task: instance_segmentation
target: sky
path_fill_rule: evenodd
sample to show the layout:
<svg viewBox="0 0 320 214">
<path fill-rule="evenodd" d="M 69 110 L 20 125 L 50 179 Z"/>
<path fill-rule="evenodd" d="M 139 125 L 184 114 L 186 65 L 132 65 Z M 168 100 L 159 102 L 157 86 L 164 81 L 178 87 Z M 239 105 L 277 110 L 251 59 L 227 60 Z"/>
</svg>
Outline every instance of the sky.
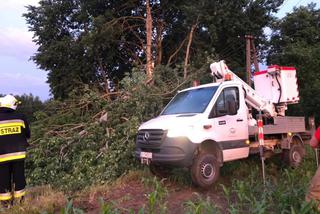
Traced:
<svg viewBox="0 0 320 214">
<path fill-rule="evenodd" d="M 28 29 L 25 18 L 21 15 L 27 11 L 25 7 L 27 5 L 38 5 L 39 0 L 0 0 L 0 94 L 8 94 L 19 95 L 32 93 L 35 96 L 39 96 L 42 101 L 49 99 L 51 96 L 49 91 L 50 89 L 47 83 L 47 72 L 39 69 L 35 63 L 29 58 L 36 53 L 37 47 L 32 41 L 33 34 Z M 317 2 L 317 0 L 285 0 L 283 6 L 280 7 L 280 11 L 275 15 L 280 18 L 284 17 L 287 13 L 292 11 L 293 7 L 297 7 L 301 5 L 306 5 L 312 2 Z"/>
</svg>

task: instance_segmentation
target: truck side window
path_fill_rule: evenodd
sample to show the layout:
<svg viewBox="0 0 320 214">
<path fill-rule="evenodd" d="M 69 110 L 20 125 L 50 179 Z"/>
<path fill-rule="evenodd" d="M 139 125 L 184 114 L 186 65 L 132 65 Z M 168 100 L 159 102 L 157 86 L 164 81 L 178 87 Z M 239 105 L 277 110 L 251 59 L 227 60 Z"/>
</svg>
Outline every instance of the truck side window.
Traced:
<svg viewBox="0 0 320 214">
<path fill-rule="evenodd" d="M 237 110 L 239 109 L 239 91 L 237 87 L 228 87 L 230 88 L 225 88 L 221 93 L 217 99 L 215 104 L 209 116 L 209 118 L 219 117 L 222 116 L 229 115 L 233 115 L 237 114 Z"/>
</svg>

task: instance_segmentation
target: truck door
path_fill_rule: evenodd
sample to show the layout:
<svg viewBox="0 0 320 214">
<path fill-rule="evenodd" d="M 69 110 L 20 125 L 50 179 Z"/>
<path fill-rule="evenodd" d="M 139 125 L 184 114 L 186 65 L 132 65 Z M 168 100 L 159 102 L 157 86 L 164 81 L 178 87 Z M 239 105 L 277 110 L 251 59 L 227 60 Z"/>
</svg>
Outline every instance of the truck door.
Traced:
<svg viewBox="0 0 320 214">
<path fill-rule="evenodd" d="M 210 131 L 211 138 L 218 142 L 222 150 L 223 162 L 244 158 L 248 157 L 249 153 L 249 146 L 245 143 L 248 138 L 248 129 L 247 108 L 245 104 L 244 97 L 244 92 L 235 86 L 236 87 L 227 87 L 222 90 L 215 103 L 209 115 L 209 119 L 211 124 L 213 124 L 213 128 L 211 132 Z"/>
</svg>

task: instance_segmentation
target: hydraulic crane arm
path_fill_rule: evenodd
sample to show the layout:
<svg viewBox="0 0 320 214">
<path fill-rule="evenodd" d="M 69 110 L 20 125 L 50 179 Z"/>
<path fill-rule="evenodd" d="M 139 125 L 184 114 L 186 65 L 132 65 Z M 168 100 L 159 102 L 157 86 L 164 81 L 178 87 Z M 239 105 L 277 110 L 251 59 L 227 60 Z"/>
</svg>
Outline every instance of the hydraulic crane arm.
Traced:
<svg viewBox="0 0 320 214">
<path fill-rule="evenodd" d="M 235 81 L 241 84 L 245 92 L 245 100 L 248 105 L 254 108 L 259 111 L 263 112 L 269 116 L 274 117 L 275 117 L 279 114 L 276 111 L 274 104 L 269 100 L 264 99 L 264 98 L 257 94 L 257 92 L 229 69 L 223 60 L 222 61 L 216 62 L 211 64 L 210 67 L 213 76 L 214 76 L 218 82 L 222 82 L 230 79 L 226 79 L 232 77 L 232 81 Z"/>
</svg>

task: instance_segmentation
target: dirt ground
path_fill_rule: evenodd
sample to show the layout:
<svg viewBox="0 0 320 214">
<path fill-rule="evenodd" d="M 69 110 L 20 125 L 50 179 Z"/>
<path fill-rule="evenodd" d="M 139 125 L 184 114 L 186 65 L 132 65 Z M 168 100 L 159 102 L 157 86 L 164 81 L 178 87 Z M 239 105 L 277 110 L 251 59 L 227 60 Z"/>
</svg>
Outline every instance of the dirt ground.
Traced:
<svg viewBox="0 0 320 214">
<path fill-rule="evenodd" d="M 154 185 L 146 185 L 142 178 L 153 179 L 152 173 L 146 174 L 142 173 L 131 176 L 126 176 L 125 179 L 120 179 L 120 183 L 110 185 L 109 189 L 102 189 L 95 191 L 90 191 L 90 196 L 85 195 L 76 199 L 74 205 L 86 211 L 84 212 L 93 214 L 101 212 L 101 204 L 99 201 L 103 200 L 105 204 L 111 205 L 114 208 L 118 208 L 119 213 L 130 213 L 130 211 L 134 211 L 134 213 L 138 213 L 141 208 L 144 208 L 145 213 L 148 213 L 149 200 L 148 199 L 149 194 L 154 191 Z M 224 169 L 224 173 L 221 173 L 217 182 L 207 190 L 198 188 L 191 184 L 191 178 L 186 178 L 176 181 L 173 179 L 158 180 L 167 191 L 166 198 L 162 201 L 165 203 L 166 213 L 178 214 L 186 213 L 187 209 L 186 202 L 196 202 L 200 198 L 202 202 L 208 199 L 214 207 L 218 208 L 221 214 L 227 214 L 229 206 L 227 199 L 223 191 L 222 185 L 227 187 L 231 186 L 233 175 L 230 174 L 237 172 L 238 176 L 244 179 L 246 175 L 246 170 L 242 166 L 240 170 L 237 164 L 234 164 Z M 176 175 L 176 178 L 186 177 L 190 175 L 186 171 L 184 174 Z M 258 164 L 260 164 L 259 157 L 252 157 L 251 160 Z M 272 161 L 268 164 L 271 166 L 275 166 Z M 276 156 L 274 162 L 278 158 L 280 162 L 280 157 Z M 270 176 L 272 176 L 272 170 L 269 169 Z M 272 167 L 276 170 L 275 174 L 278 172 L 276 168 Z M 230 200 L 234 200 L 232 196 Z"/>
<path fill-rule="evenodd" d="M 154 191 L 153 187 L 146 185 L 139 179 L 134 179 L 112 187 L 106 191 L 97 191 L 93 193 L 88 197 L 81 197 L 75 200 L 75 206 L 84 210 L 88 213 L 93 214 L 101 212 L 101 205 L 99 201 L 103 200 L 105 204 L 111 204 L 113 208 L 118 208 L 121 213 L 128 213 L 133 210 L 136 214 L 142 207 L 146 211 L 148 208 L 148 195 Z M 166 213 L 181 214 L 186 212 L 185 203 L 188 201 L 196 201 L 200 197 L 204 200 L 208 198 L 222 213 L 226 213 L 227 202 L 223 196 L 221 187 L 217 186 L 212 187 L 210 190 L 204 190 L 197 188 L 192 185 L 183 185 L 170 181 L 166 180 L 161 183 L 168 190 L 164 202 L 167 208 Z"/>
</svg>

